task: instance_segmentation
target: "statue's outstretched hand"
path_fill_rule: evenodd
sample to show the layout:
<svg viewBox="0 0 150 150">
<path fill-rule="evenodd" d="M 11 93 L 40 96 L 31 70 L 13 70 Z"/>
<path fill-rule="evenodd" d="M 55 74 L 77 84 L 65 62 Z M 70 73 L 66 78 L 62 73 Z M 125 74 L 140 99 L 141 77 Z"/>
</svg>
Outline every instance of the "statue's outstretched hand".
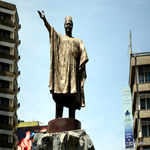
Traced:
<svg viewBox="0 0 150 150">
<path fill-rule="evenodd" d="M 45 25 L 49 32 L 51 32 L 51 25 L 47 22 L 44 11 L 43 12 L 43 9 L 41 13 L 39 10 L 37 11 L 41 19 L 43 20 Z"/>
<path fill-rule="evenodd" d="M 45 20 L 45 14 L 43 10 L 42 9 L 42 14 L 39 10 L 38 12 L 41 19 Z"/>
</svg>

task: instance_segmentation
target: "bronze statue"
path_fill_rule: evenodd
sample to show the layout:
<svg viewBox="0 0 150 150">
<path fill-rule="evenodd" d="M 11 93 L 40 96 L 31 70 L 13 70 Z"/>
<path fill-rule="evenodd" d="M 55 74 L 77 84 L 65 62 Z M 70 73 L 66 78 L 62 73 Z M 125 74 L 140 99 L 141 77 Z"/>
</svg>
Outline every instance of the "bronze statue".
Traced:
<svg viewBox="0 0 150 150">
<path fill-rule="evenodd" d="M 55 31 L 55 29 L 48 23 L 43 10 L 42 13 L 38 11 L 40 17 L 44 22 L 46 27 L 49 32 L 50 38 L 50 57 L 51 61 L 50 68 L 50 74 L 49 81 L 50 93 L 52 94 L 53 98 L 56 103 L 56 118 L 62 118 L 63 109 L 63 105 L 64 106 L 69 108 L 69 118 L 75 118 L 75 110 L 85 106 L 84 92 L 83 88 L 86 77 L 85 63 L 86 64 L 88 60 L 88 58 L 87 53 L 83 42 L 81 39 L 75 38 L 72 35 L 73 23 L 71 16 L 66 16 L 64 25 L 66 34 L 67 35 L 63 36 L 59 33 Z"/>
</svg>

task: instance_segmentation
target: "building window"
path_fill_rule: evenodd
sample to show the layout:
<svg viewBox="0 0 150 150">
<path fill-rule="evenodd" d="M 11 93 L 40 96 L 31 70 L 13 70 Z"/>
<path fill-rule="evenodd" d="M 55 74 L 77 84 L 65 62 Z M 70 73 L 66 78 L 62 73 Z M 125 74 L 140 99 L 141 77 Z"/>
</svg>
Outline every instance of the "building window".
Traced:
<svg viewBox="0 0 150 150">
<path fill-rule="evenodd" d="M 143 67 L 138 67 L 139 75 L 139 83 L 146 83 L 150 82 L 150 66 L 141 66 Z"/>
<path fill-rule="evenodd" d="M 0 142 L 8 143 L 8 135 L 4 134 L 0 134 Z"/>
<path fill-rule="evenodd" d="M 0 80 L 0 87 L 3 88 L 9 88 L 9 81 Z"/>
<path fill-rule="evenodd" d="M 0 115 L 0 123 L 7 124 L 9 124 L 9 116 L 6 116 Z"/>
<path fill-rule="evenodd" d="M 0 70 L 7 71 L 9 71 L 9 64 L 5 63 L 0 63 Z"/>
<path fill-rule="evenodd" d="M 140 93 L 140 105 L 141 109 L 150 109 L 150 92 L 143 92 L 145 93 Z"/>
<path fill-rule="evenodd" d="M 150 135 L 150 118 L 148 119 L 141 119 L 142 127 L 142 137 L 149 137 Z"/>
<path fill-rule="evenodd" d="M 10 31 L 5 30 L 1 29 L 0 30 L 0 35 L 1 37 L 5 37 L 10 38 Z"/>
<path fill-rule="evenodd" d="M 9 54 L 10 54 L 10 47 L 8 47 L 0 45 L 0 53 Z"/>
<path fill-rule="evenodd" d="M 11 21 L 11 14 L 3 13 L 5 12 L 0 12 L 0 19 L 2 20 Z"/>
<path fill-rule="evenodd" d="M 143 146 L 143 150 L 150 150 L 150 146 Z"/>
<path fill-rule="evenodd" d="M 9 106 L 9 99 L 0 97 L 0 105 Z"/>
</svg>

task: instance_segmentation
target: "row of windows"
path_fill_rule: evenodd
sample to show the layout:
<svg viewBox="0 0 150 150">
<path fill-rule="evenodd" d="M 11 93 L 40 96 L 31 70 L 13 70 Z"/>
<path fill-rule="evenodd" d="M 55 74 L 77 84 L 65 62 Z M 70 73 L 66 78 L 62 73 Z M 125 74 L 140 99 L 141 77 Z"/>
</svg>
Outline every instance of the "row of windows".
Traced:
<svg viewBox="0 0 150 150">
<path fill-rule="evenodd" d="M 138 67 L 139 75 L 139 83 L 146 83 L 150 82 L 150 66 L 140 66 L 142 67 Z"/>
<path fill-rule="evenodd" d="M 0 61 L 0 70 L 7 71 L 9 71 L 9 67 L 10 65 L 6 63 L 1 63 Z"/>
<path fill-rule="evenodd" d="M 4 134 L 1 134 L 0 132 L 0 142 L 4 142 L 7 143 L 8 141 L 8 135 Z"/>
<path fill-rule="evenodd" d="M 2 20 L 11 21 L 11 14 L 3 13 L 5 12 L 0 12 L 0 19 Z"/>
<path fill-rule="evenodd" d="M 8 47 L 0 45 L 0 53 L 9 54 L 10 54 L 10 47 Z"/>
<path fill-rule="evenodd" d="M 9 124 L 9 116 L 6 116 L 0 115 L 0 123 L 7 124 Z"/>
<path fill-rule="evenodd" d="M 143 150 L 150 150 L 150 146 L 143 146 Z"/>
<path fill-rule="evenodd" d="M 141 119 L 142 127 L 142 136 L 145 137 L 150 137 L 150 118 L 148 119 Z"/>
<path fill-rule="evenodd" d="M 5 30 L 1 29 L 0 30 L 0 36 L 10 38 L 10 31 Z"/>
<path fill-rule="evenodd" d="M 150 92 L 146 92 L 144 93 L 140 93 L 140 103 L 141 109 L 150 109 Z"/>
<path fill-rule="evenodd" d="M 0 97 L 0 105 L 9 106 L 9 99 Z"/>
<path fill-rule="evenodd" d="M 0 87 L 3 88 L 9 88 L 9 81 L 0 80 Z"/>
</svg>

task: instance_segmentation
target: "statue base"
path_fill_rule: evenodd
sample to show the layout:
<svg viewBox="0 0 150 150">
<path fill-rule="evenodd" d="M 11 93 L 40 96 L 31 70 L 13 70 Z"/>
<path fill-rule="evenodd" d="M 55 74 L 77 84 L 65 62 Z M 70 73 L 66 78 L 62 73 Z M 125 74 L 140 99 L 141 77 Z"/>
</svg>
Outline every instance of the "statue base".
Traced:
<svg viewBox="0 0 150 150">
<path fill-rule="evenodd" d="M 67 131 L 59 133 L 35 133 L 33 141 L 33 145 L 37 148 L 35 149 L 48 150 L 95 150 L 94 146 L 89 136 L 85 131 L 86 130 L 76 130 L 72 131 Z"/>
<path fill-rule="evenodd" d="M 76 130 L 81 129 L 81 122 L 73 118 L 59 118 L 52 120 L 48 122 L 48 133 L 57 133 L 67 131 Z"/>
</svg>

